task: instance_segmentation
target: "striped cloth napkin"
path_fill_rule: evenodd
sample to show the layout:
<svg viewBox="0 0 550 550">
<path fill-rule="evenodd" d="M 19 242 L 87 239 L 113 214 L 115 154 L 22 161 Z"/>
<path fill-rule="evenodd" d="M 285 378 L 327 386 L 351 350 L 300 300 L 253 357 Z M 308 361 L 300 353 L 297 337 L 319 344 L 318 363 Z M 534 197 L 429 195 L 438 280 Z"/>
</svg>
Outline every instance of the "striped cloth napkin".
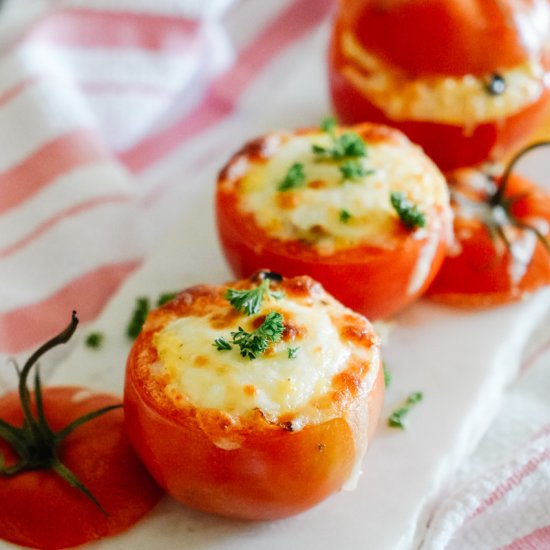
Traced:
<svg viewBox="0 0 550 550">
<path fill-rule="evenodd" d="M 242 121 L 263 111 L 265 129 L 311 123 L 328 109 L 328 101 L 315 108 L 316 101 L 296 102 L 296 90 L 283 84 L 293 69 L 293 55 L 319 54 L 305 47 L 306 40 L 317 32 L 325 40 L 333 0 L 249 0 L 238 3 L 224 16 L 232 0 L 29 0 L 24 14 L 19 0 L 6 1 L 0 13 L 0 247 L 0 363 L 5 365 L 10 357 L 20 358 L 56 331 L 68 310 L 76 308 L 83 323 L 95 319 L 116 290 L 134 271 L 162 239 L 164 232 L 178 219 L 178 200 L 194 200 L 184 187 L 214 157 L 216 166 L 205 171 L 205 185 L 218 166 L 249 136 L 240 130 Z M 440 496 L 422 547 L 429 549 L 550 548 L 550 329 L 541 335 L 518 380 L 504 398 L 502 410 L 480 446 Z M 14 380 L 0 368 L 0 382 L 8 387 Z M 266 108 L 265 99 L 277 83 L 277 93 Z M 319 40 L 306 42 L 318 50 Z"/>
<path fill-rule="evenodd" d="M 180 121 L 185 121 L 210 84 L 232 61 L 232 52 L 218 18 L 228 4 L 227 0 L 168 2 L 124 0 L 86 1 L 55 2 L 25 29 L 17 41 L 5 49 L 0 60 L 0 353 L 5 357 L 21 354 L 50 335 L 69 307 L 78 309 L 82 322 L 94 318 L 124 279 L 135 270 L 170 221 L 155 205 L 160 191 L 149 184 L 140 174 L 155 161 L 155 156 L 147 156 L 150 134 L 174 130 L 166 116 L 171 107 L 178 106 Z M 9 17 L 11 5 L 7 3 L 0 17 Z"/>
</svg>

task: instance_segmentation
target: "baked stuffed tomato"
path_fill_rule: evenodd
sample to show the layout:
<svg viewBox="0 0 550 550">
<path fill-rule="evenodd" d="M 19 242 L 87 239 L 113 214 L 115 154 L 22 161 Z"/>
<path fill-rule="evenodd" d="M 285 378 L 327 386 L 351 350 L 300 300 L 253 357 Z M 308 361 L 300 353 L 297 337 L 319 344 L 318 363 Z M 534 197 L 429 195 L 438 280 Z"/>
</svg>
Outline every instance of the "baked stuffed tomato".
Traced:
<svg viewBox="0 0 550 550">
<path fill-rule="evenodd" d="M 513 169 L 524 153 L 541 144 L 536 144 L 517 155 L 500 176 L 485 170 L 463 169 L 453 174 L 450 181 L 454 219 L 455 242 L 427 294 L 434 299 L 451 305 L 476 308 L 502 304 L 519 300 L 541 287 L 550 284 L 550 194 L 531 181 L 514 173 Z"/>
<path fill-rule="evenodd" d="M 328 119 L 320 129 L 273 133 L 249 143 L 231 159 L 219 176 L 216 199 L 218 232 L 226 257 L 237 277 L 248 276 L 259 268 L 267 267 L 288 276 L 307 274 L 320 281 L 327 290 L 345 304 L 372 319 L 390 316 L 419 296 L 431 281 L 442 261 L 451 224 L 448 190 L 444 178 L 432 162 L 400 132 L 381 125 L 365 124 L 350 128 L 338 128 Z"/>
<path fill-rule="evenodd" d="M 392 2 L 385 0 L 342 0 L 333 27 L 329 58 L 330 84 L 334 110 L 344 123 L 357 123 L 365 120 L 387 123 L 404 131 L 412 141 L 421 145 L 429 156 L 444 170 L 476 165 L 517 147 L 519 142 L 526 139 L 545 114 L 550 96 L 548 89 L 550 4 L 545 0 L 404 0 Z"/>
<path fill-rule="evenodd" d="M 124 401 L 127 432 L 138 454 L 161 486 L 186 506 L 223 516 L 259 520 L 280 518 L 306 510 L 356 478 L 365 450 L 374 433 L 383 398 L 383 380 L 378 339 L 367 319 L 342 306 L 308 276 L 282 280 L 267 271 L 226 286 L 195 286 L 180 293 L 174 300 L 150 313 L 128 359 Z"/>
</svg>

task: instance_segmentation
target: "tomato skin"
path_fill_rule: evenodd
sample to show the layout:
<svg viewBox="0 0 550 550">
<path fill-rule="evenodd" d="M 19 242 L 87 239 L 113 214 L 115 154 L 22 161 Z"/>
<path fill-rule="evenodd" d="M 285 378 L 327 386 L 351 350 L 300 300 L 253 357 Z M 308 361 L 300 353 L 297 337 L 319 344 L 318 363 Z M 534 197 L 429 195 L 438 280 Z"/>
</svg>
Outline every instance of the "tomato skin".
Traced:
<svg viewBox="0 0 550 550">
<path fill-rule="evenodd" d="M 451 305 L 472 308 L 483 308 L 517 301 L 541 287 L 550 284 L 550 254 L 541 242 L 537 241 L 525 273 L 516 284 L 509 275 L 510 264 L 514 261 L 509 251 L 502 246 L 496 246 L 487 229 L 479 219 L 467 219 L 460 215 L 460 211 L 455 211 L 455 235 L 458 241 L 459 255 L 448 256 L 443 263 L 442 267 L 428 291 L 427 296 L 439 302 Z M 514 203 L 511 210 L 518 220 L 532 224 L 534 219 L 543 220 L 550 225 L 550 195 L 528 180 L 513 174 L 508 181 L 506 196 L 526 195 Z"/>
<path fill-rule="evenodd" d="M 532 55 L 541 58 L 546 71 L 550 70 L 550 57 L 543 49 L 542 39 L 535 50 L 526 48 L 532 41 L 518 25 L 511 4 L 484 0 L 471 0 L 467 2 L 440 0 L 398 2 L 383 9 L 380 0 L 350 1 L 341 3 L 341 8 L 333 27 L 328 59 L 329 82 L 333 108 L 342 123 L 351 124 L 368 121 L 390 125 L 403 131 L 413 142 L 418 143 L 442 170 L 447 171 L 466 166 L 476 165 L 514 150 L 527 139 L 547 115 L 550 102 L 550 92 L 547 85 L 538 99 L 519 111 L 497 120 L 481 122 L 477 124 L 451 124 L 428 120 L 392 119 L 351 84 L 341 72 L 348 62 L 341 49 L 342 34 L 349 30 L 358 38 L 365 49 L 377 55 L 387 62 L 406 71 L 413 77 L 478 75 L 483 77 L 523 63 Z M 525 21 L 536 27 L 537 10 L 550 11 L 549 5 L 538 2 L 525 2 Z"/>
<path fill-rule="evenodd" d="M 0 476 L 0 538 L 24 546 L 51 549 L 72 547 L 123 531 L 135 523 L 156 504 L 162 494 L 134 453 L 123 430 L 123 410 L 115 409 L 81 426 L 66 439 L 60 448 L 59 459 L 88 487 L 109 515 L 104 515 L 91 500 L 52 471 L 44 470 L 27 471 L 11 477 Z M 71 421 L 88 412 L 121 402 L 115 397 L 104 394 L 92 394 L 86 389 L 75 387 L 50 387 L 42 390 L 46 417 L 54 431 L 61 429 Z M 0 398 L 0 418 L 15 425 L 21 425 L 22 419 L 18 393 L 10 393 Z M 0 451 L 4 456 L 8 465 L 16 461 L 14 453 L 4 441 L 0 439 Z"/>
<path fill-rule="evenodd" d="M 357 37 L 364 48 L 381 57 L 389 63 L 417 75 L 444 75 L 457 76 L 469 74 L 482 75 L 521 64 L 531 56 L 538 55 L 543 48 L 546 28 L 541 30 L 540 25 L 548 15 L 550 9 L 546 0 L 461 0 L 341 0 L 338 16 L 341 25 L 350 29 Z"/>
<path fill-rule="evenodd" d="M 390 119 L 385 113 L 374 105 L 344 78 L 333 63 L 329 69 L 332 100 L 334 111 L 342 123 L 351 124 L 367 120 L 377 123 L 390 125 L 402 131 L 415 143 L 421 145 L 428 156 L 445 172 L 466 166 L 474 166 L 513 150 L 533 132 L 547 113 L 550 99 L 550 92 L 547 88 L 538 101 L 531 104 L 521 111 L 498 121 L 480 124 L 471 129 L 453 125 L 427 121 L 403 120 Z"/>
<path fill-rule="evenodd" d="M 203 409 L 188 405 L 176 408 L 147 368 L 159 360 L 152 341 L 155 330 L 146 325 L 128 356 L 124 397 L 126 427 L 132 444 L 159 484 L 171 495 L 186 506 L 226 517 L 253 520 L 268 520 L 282 518 L 304 511 L 340 489 L 349 477 L 357 458 L 357 438 L 372 440 L 382 405 L 384 389 L 383 370 L 378 368 L 375 381 L 367 392 L 344 406 L 343 414 L 318 423 L 309 423 L 295 431 L 267 420 L 259 409 L 243 419 L 232 419 L 218 409 Z M 354 427 L 364 425 L 357 419 L 368 406 L 368 433 L 353 433 Z M 361 387 L 360 378 L 347 378 L 343 381 L 350 396 Z M 152 323 L 164 316 L 180 311 L 177 301 L 162 310 Z M 189 304 L 194 290 L 189 288 L 180 298 L 182 304 Z M 230 443 L 237 441 L 237 445 L 213 443 L 220 434 Z M 204 303 L 206 292 L 199 299 Z M 165 326 L 163 320 L 157 327 Z"/>
<path fill-rule="evenodd" d="M 270 238 L 257 227 L 252 216 L 242 216 L 233 198 L 218 192 L 217 203 L 217 215 L 218 233 L 226 258 L 237 277 L 245 277 L 262 268 L 268 268 L 289 277 L 307 274 L 322 283 L 326 290 L 343 303 L 372 320 L 389 317 L 419 297 L 429 285 L 436 274 L 445 256 L 446 246 L 445 223 L 440 223 L 437 249 L 425 281 L 417 291 L 410 293 L 408 289 L 411 275 L 419 259 L 424 241 L 413 237 L 403 229 L 401 244 L 389 249 L 384 249 L 365 246 L 347 250 L 331 256 L 322 256 L 297 241 L 287 243 Z"/>
</svg>

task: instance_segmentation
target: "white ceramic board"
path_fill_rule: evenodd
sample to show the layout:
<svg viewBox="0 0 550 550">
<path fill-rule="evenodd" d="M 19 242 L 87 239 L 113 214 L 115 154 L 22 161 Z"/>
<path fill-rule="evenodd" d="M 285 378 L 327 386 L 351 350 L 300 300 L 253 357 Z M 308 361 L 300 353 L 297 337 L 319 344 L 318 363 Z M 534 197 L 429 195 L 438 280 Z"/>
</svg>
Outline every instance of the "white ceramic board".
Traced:
<svg viewBox="0 0 550 550">
<path fill-rule="evenodd" d="M 424 302 L 415 305 L 396 318 L 385 349 L 385 358 L 394 377 L 387 394 L 384 418 L 412 391 L 422 391 L 426 399 L 412 412 L 407 432 L 389 429 L 382 421 L 378 435 L 363 464 L 364 472 L 355 491 L 339 493 L 312 510 L 294 518 L 270 523 L 249 523 L 230 521 L 193 512 L 166 498 L 150 516 L 126 534 L 91 545 L 98 548 L 222 549 L 227 550 L 300 548 L 332 549 L 339 546 L 348 550 L 413 548 L 423 531 L 423 522 L 429 514 L 435 496 L 451 472 L 477 442 L 493 416 L 503 389 L 518 369 L 522 350 L 534 328 L 550 309 L 550 292 L 545 290 L 523 303 L 479 313 L 458 311 Z M 161 292 L 191 285 L 200 281 L 219 282 L 232 278 L 217 249 L 211 210 L 197 204 L 152 257 L 119 292 L 94 327 L 107 335 L 105 346 L 99 351 L 88 350 L 81 342 L 54 373 L 51 383 L 76 383 L 119 393 L 122 389 L 125 359 L 129 346 L 124 330 L 136 297 L 144 295 L 155 297 Z M 195 227 L 191 236 L 188 227 Z"/>
</svg>

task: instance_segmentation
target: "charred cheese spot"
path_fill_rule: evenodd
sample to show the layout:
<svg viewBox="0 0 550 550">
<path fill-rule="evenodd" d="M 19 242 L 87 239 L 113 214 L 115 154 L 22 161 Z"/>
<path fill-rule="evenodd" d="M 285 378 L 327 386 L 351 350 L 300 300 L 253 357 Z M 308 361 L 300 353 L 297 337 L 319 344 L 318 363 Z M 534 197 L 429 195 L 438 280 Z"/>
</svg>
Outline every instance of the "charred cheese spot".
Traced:
<svg viewBox="0 0 550 550">
<path fill-rule="evenodd" d="M 363 169 L 364 175 L 346 179 L 341 169 L 344 162 L 323 158 L 313 152 L 314 144 L 329 149 L 332 145 L 331 136 L 321 131 L 299 132 L 291 134 L 280 134 L 280 139 L 274 139 L 274 134 L 263 139 L 275 144 L 270 147 L 271 156 L 259 162 L 247 157 L 247 171 L 238 179 L 221 185 L 232 185 L 237 192 L 239 208 L 244 214 L 253 216 L 256 224 L 271 237 L 289 242 L 298 241 L 313 247 L 321 254 L 329 255 L 342 249 L 363 245 L 387 247 L 400 237 L 402 229 L 401 221 L 390 200 L 391 192 L 402 192 L 429 217 L 437 210 L 448 210 L 448 192 L 444 177 L 422 151 L 399 134 L 380 130 L 375 126 L 370 126 L 363 136 L 367 149 L 367 155 L 352 160 Z M 291 167 L 298 163 L 302 165 L 305 179 L 302 185 L 287 191 L 281 191 L 279 187 Z M 350 213 L 349 223 L 342 223 L 341 215 L 342 210 Z"/>
<path fill-rule="evenodd" d="M 504 83 L 502 93 L 492 94 L 487 92 L 488 80 L 492 75 L 465 75 L 460 77 L 438 76 L 413 78 L 405 71 L 389 65 L 362 47 L 352 33 L 343 33 L 341 48 L 348 61 L 341 72 L 349 82 L 390 118 L 396 120 L 422 120 L 468 127 L 472 128 L 481 123 L 495 120 L 515 114 L 538 100 L 546 87 L 545 81 L 548 77 L 540 60 L 532 59 L 521 65 L 497 72 Z"/>
<path fill-rule="evenodd" d="M 202 298 L 196 301 L 198 315 L 191 308 L 185 316 L 169 320 L 153 337 L 153 344 L 158 357 L 153 375 L 164 384 L 166 395 L 175 403 L 177 396 L 184 395 L 186 404 L 199 409 L 215 409 L 236 417 L 243 417 L 258 410 L 269 418 L 294 422 L 293 429 L 300 425 L 297 419 L 304 410 L 315 409 L 325 399 L 332 403 L 325 412 L 316 410 L 317 420 L 334 414 L 334 409 L 350 393 L 341 385 L 341 378 L 348 369 L 352 370 L 353 392 L 372 383 L 379 367 L 378 341 L 371 326 L 365 319 L 345 308 L 324 292 L 320 286 L 303 276 L 275 286 L 286 294 L 282 299 L 265 298 L 257 315 L 229 315 L 233 307 L 226 301 L 213 296 L 208 308 Z M 286 323 L 281 341 L 271 344 L 265 353 L 253 360 L 241 356 L 237 345 L 231 344 L 232 349 L 220 351 L 212 343 L 221 336 L 231 343 L 231 333 L 241 328 L 249 332 L 259 327 L 268 313 L 273 311 L 280 312 Z M 355 320 L 357 331 L 350 338 L 342 327 L 350 327 Z M 363 365 L 364 371 L 358 382 L 355 373 L 357 363 Z M 289 358 L 289 346 L 299 347 L 299 351 L 293 358 Z M 220 329 L 219 318 L 232 320 Z M 329 398 L 334 392 L 344 394 L 340 397 Z M 223 296 L 225 289 L 220 287 L 219 295 Z"/>
</svg>

